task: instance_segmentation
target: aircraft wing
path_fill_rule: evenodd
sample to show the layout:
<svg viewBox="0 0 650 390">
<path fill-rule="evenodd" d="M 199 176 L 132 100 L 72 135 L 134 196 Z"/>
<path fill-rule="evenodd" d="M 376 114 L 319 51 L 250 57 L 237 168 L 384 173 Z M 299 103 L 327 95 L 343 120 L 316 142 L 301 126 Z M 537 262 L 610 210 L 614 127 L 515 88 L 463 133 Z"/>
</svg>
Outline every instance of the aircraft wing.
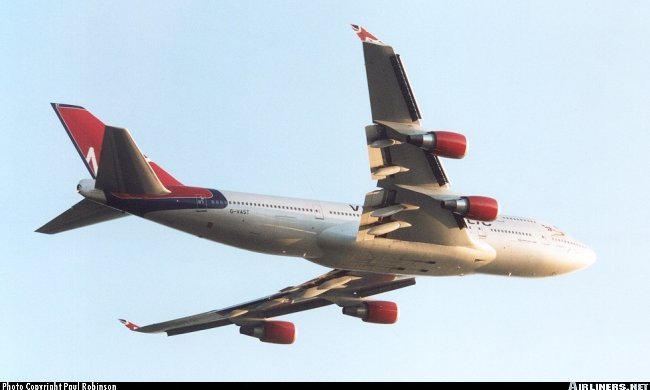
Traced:
<svg viewBox="0 0 650 390">
<path fill-rule="evenodd" d="M 421 115 L 416 99 L 400 56 L 393 49 L 360 26 L 352 25 L 353 29 L 362 41 L 368 85 L 373 124 L 366 127 L 366 134 L 371 175 L 380 189 L 367 194 L 357 241 L 381 238 L 445 245 L 463 246 L 479 248 L 484 247 L 470 238 L 462 213 L 453 212 L 442 207 L 442 202 L 458 200 L 460 196 L 451 192 L 448 177 L 444 170 L 439 156 L 463 158 L 466 148 L 465 136 L 443 131 L 438 140 L 447 141 L 447 151 L 426 150 L 421 143 L 423 137 L 438 137 L 420 126 Z"/>
<path fill-rule="evenodd" d="M 392 47 L 380 41 L 361 26 L 352 25 L 354 30 L 362 41 L 371 108 L 374 125 L 367 128 L 366 132 L 370 144 L 388 136 L 400 138 L 410 135 L 426 133 L 420 126 L 421 114 L 404 66 L 399 55 L 395 53 Z M 398 184 L 423 186 L 432 191 L 439 191 L 440 187 L 447 188 L 449 181 L 437 156 L 426 152 L 416 146 L 405 143 L 398 143 L 391 145 L 377 143 L 371 148 L 370 162 L 374 177 L 379 179 L 380 188 Z M 404 168 L 399 175 L 384 175 L 387 171 L 379 172 L 376 168 L 386 165 L 383 163 L 388 163 L 392 166 Z"/>
<path fill-rule="evenodd" d="M 415 284 L 414 278 L 401 276 L 363 273 L 340 270 L 333 270 L 325 274 L 299 285 L 285 288 L 274 294 L 260 299 L 222 309 L 214 310 L 203 313 L 145 326 L 139 327 L 128 320 L 119 320 L 128 328 L 134 331 L 145 333 L 159 333 L 164 332 L 171 336 L 219 327 L 234 324 L 243 328 L 239 332 L 246 334 L 245 330 L 266 324 L 270 318 L 329 305 L 336 304 L 346 309 L 360 307 L 365 304 L 363 298 Z M 369 320 L 360 316 L 364 320 L 371 322 L 378 322 Z M 396 306 L 394 306 L 396 320 Z"/>
</svg>

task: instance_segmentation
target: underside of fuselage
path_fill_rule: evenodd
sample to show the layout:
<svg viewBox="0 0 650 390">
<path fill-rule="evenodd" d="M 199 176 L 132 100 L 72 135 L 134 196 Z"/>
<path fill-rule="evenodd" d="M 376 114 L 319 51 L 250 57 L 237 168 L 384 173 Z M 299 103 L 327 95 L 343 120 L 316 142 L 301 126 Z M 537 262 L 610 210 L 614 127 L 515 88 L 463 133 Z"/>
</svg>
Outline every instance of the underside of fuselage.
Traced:
<svg viewBox="0 0 650 390">
<path fill-rule="evenodd" d="M 504 216 L 495 222 L 479 226 L 468 226 L 475 245 L 471 247 L 400 241 L 381 237 L 370 240 L 358 240 L 359 221 L 352 218 L 321 217 L 323 210 L 344 205 L 298 199 L 269 197 L 260 195 L 233 193 L 240 197 L 246 197 L 249 201 L 236 205 L 221 192 L 211 189 L 215 199 L 195 199 L 155 201 L 148 205 L 151 200 L 133 200 L 119 204 L 124 210 L 161 224 L 202 238 L 247 250 L 274 255 L 300 257 L 330 268 L 405 275 L 436 276 L 466 275 L 475 273 L 527 277 L 551 276 L 570 272 L 585 265 L 593 255 L 590 250 L 558 230 L 548 231 L 550 225 L 540 224 L 530 219 Z M 310 212 L 304 205 L 320 208 L 318 213 Z M 277 209 L 270 206 L 275 204 L 295 205 Z M 114 201 L 110 204 L 114 207 L 118 204 Z M 163 204 L 170 206 L 164 210 Z"/>
</svg>

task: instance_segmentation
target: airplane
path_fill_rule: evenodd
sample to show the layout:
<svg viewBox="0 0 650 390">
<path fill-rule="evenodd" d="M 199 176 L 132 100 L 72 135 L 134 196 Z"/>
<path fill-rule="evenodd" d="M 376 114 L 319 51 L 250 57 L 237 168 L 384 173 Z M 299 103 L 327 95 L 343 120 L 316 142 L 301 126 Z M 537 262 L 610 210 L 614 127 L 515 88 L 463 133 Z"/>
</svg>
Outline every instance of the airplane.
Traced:
<svg viewBox="0 0 650 390">
<path fill-rule="evenodd" d="M 141 152 L 127 129 L 108 126 L 83 107 L 52 102 L 53 108 L 93 178 L 79 181 L 77 191 L 84 199 L 36 231 L 42 233 L 53 234 L 126 216 L 134 215 L 212 241 L 266 254 L 300 257 L 333 270 L 313 279 L 262 298 L 225 308 L 144 326 L 120 319 L 129 330 L 142 333 L 165 333 L 170 336 L 235 324 L 241 333 L 267 343 L 292 344 L 297 336 L 294 323 L 271 319 L 279 316 L 335 304 L 342 308 L 342 313 L 370 323 L 391 324 L 398 320 L 398 308 L 395 302 L 367 299 L 371 296 L 414 285 L 416 276 L 441 276 L 483 274 L 525 277 L 543 277 L 563 274 L 584 268 L 595 261 L 596 255 L 591 249 L 554 226 L 526 217 L 500 215 L 498 202 L 492 198 L 452 192 L 441 158 L 462 159 L 467 152 L 467 140 L 464 135 L 447 131 L 433 131 L 421 126 L 421 114 L 400 56 L 363 27 L 351 25 L 362 42 L 373 122 L 365 128 L 371 176 L 377 188 L 367 193 L 362 205 L 252 194 L 185 185 Z"/>
</svg>

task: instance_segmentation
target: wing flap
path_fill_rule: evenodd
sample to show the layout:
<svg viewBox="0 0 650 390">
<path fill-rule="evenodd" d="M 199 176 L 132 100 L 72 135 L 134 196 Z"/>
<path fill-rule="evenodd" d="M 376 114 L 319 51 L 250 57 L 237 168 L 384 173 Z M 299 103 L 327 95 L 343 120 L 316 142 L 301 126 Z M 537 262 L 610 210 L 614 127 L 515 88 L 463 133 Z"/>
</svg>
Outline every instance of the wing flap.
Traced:
<svg viewBox="0 0 650 390">
<path fill-rule="evenodd" d="M 364 41 L 363 48 L 373 121 L 414 122 L 418 122 L 421 117 L 417 103 L 401 60 L 391 46 Z"/>
<path fill-rule="evenodd" d="M 379 121 L 374 125 L 366 126 L 366 134 L 370 164 L 371 173 L 375 172 L 379 166 L 397 166 L 402 168 L 399 173 L 382 178 L 378 182 L 378 186 L 386 188 L 395 185 L 404 185 L 419 186 L 434 191 L 446 191 L 449 187 L 449 181 L 440 160 L 436 155 L 429 153 L 418 147 L 405 142 L 408 136 L 423 134 L 428 132 L 415 123 L 405 124 L 387 121 Z M 376 147 L 377 144 L 386 145 L 380 148 Z M 391 139 L 392 143 L 384 142 Z"/>
</svg>

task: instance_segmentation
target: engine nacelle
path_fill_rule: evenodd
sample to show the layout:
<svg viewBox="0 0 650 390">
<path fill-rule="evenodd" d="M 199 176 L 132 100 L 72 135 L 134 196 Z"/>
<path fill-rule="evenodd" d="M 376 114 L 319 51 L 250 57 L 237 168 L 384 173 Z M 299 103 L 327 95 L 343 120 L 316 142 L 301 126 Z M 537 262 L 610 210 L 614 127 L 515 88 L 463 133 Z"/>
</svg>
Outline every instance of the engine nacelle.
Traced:
<svg viewBox="0 0 650 390">
<path fill-rule="evenodd" d="M 263 342 L 279 344 L 291 344 L 295 341 L 296 333 L 295 326 L 293 323 L 284 321 L 267 321 L 252 325 L 245 325 L 241 326 L 239 332 L 245 335 L 257 338 Z"/>
<path fill-rule="evenodd" d="M 396 322 L 398 317 L 398 308 L 396 303 L 388 301 L 364 301 L 357 305 L 347 306 L 343 307 L 342 312 L 344 314 L 360 318 L 365 322 L 384 324 L 392 324 Z"/>
<path fill-rule="evenodd" d="M 497 200 L 488 197 L 478 196 L 469 196 L 454 200 L 446 200 L 441 202 L 441 207 L 467 218 L 482 221 L 493 221 L 497 218 L 499 208 Z"/>
<path fill-rule="evenodd" d="M 411 144 L 419 147 L 429 152 L 438 156 L 457 159 L 460 159 L 464 157 L 467 151 L 468 146 L 466 137 L 464 135 L 456 133 L 444 131 L 434 131 L 426 134 L 407 136 L 407 142 Z"/>
</svg>

